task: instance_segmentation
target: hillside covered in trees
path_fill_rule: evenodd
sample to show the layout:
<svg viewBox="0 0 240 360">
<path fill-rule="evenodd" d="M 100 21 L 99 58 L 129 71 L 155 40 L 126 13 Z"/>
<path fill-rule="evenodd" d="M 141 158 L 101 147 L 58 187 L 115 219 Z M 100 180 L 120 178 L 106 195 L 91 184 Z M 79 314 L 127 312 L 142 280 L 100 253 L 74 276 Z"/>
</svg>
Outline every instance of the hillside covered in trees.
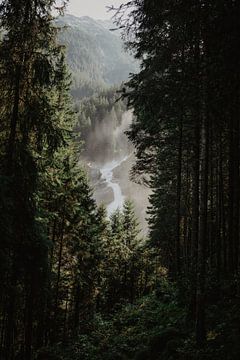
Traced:
<svg viewBox="0 0 240 360">
<path fill-rule="evenodd" d="M 1 0 L 0 6 L 0 229 L 0 360 L 237 360 L 240 356 L 240 241 L 240 130 L 239 123 L 240 93 L 239 65 L 240 3 L 234 0 L 173 0 L 169 1 L 131 0 L 114 10 L 115 26 L 121 29 L 124 42 L 140 64 L 124 85 L 119 84 L 130 70 L 118 54 L 119 34 L 105 34 L 108 23 L 70 17 L 71 28 L 63 32 L 65 4 L 50 0 Z M 151 191 L 148 213 L 149 233 L 143 236 L 132 201 L 126 200 L 123 207 L 108 215 L 105 207 L 97 205 L 88 179 L 79 159 L 87 153 L 106 154 L 100 135 L 98 146 L 90 141 L 91 129 L 99 130 L 107 114 L 111 114 L 106 123 L 113 131 L 127 107 L 134 115 L 127 134 L 135 153 L 136 161 L 130 174 L 136 182 L 145 184 Z M 90 62 L 85 54 L 97 51 L 91 40 L 93 26 L 97 35 L 106 46 L 106 54 L 116 50 L 116 56 L 103 64 L 100 56 Z M 124 71 L 117 75 L 111 60 L 123 62 Z M 70 53 L 63 44 L 63 36 L 69 37 Z M 115 102 L 121 96 L 122 102 Z"/>
<path fill-rule="evenodd" d="M 67 47 L 66 60 L 71 70 L 73 83 L 72 92 L 74 98 L 79 98 L 92 95 L 98 91 L 105 90 L 110 86 L 117 86 L 128 78 L 129 73 L 133 73 L 137 71 L 137 63 L 128 53 L 123 51 L 124 44 L 121 38 L 119 31 L 110 31 L 117 28 L 111 21 L 96 20 L 86 16 L 81 18 L 70 15 L 65 15 L 64 17 L 58 18 L 56 22 L 62 29 L 59 34 L 59 41 Z"/>
</svg>

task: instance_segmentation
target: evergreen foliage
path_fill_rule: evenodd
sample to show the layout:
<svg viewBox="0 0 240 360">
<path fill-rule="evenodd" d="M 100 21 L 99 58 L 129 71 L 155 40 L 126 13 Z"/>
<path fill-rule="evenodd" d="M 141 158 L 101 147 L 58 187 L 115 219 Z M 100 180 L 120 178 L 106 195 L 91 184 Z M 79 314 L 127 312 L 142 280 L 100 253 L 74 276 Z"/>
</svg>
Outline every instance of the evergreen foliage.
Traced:
<svg viewBox="0 0 240 360">
<path fill-rule="evenodd" d="M 86 85 L 73 106 L 70 99 L 71 82 L 65 61 L 65 50 L 58 40 L 61 20 L 55 22 L 53 11 L 64 12 L 66 1 L 61 6 L 53 0 L 2 0 L 0 4 L 0 119 L 0 225 L 1 231 L 0 254 L 0 358 L 4 360 L 47 360 L 51 359 L 128 360 L 239 359 L 239 339 L 239 204 L 240 147 L 239 124 L 239 24 L 240 3 L 233 0 L 178 0 L 170 1 L 132 0 L 121 6 L 116 12 L 116 22 L 123 29 L 126 43 L 141 63 L 140 72 L 132 76 L 122 91 L 123 102 L 116 102 L 118 95 L 115 88 L 89 90 L 80 70 L 80 80 Z M 105 151 L 100 141 L 94 148 L 89 135 L 94 130 L 101 140 L 108 127 L 111 134 L 120 122 L 122 113 L 126 108 L 126 99 L 135 116 L 128 135 L 135 146 L 137 159 L 132 176 L 147 183 L 151 189 L 149 216 L 149 239 L 142 239 L 132 202 L 126 199 L 123 209 L 115 211 L 108 219 L 105 207 L 97 207 L 85 173 L 78 162 L 83 139 L 87 151 Z M 85 52 L 81 64 L 86 62 Z"/>
<path fill-rule="evenodd" d="M 127 110 L 125 102 L 119 100 L 120 94 L 119 96 L 120 87 L 112 87 L 106 90 L 102 90 L 97 94 L 90 97 L 85 97 L 79 101 L 75 99 L 75 110 L 78 118 L 75 131 L 80 134 L 80 140 L 84 142 L 82 155 L 86 157 L 90 157 L 97 160 L 103 160 L 111 156 L 116 151 L 116 147 L 114 133 L 117 127 L 121 125 L 123 113 Z"/>
<path fill-rule="evenodd" d="M 239 4 L 235 1 L 130 1 L 119 8 L 116 15 L 116 23 L 124 28 L 127 43 L 141 63 L 141 72 L 132 76 L 123 93 L 123 98 L 127 98 L 129 106 L 134 109 L 135 119 L 128 134 L 136 147 L 137 162 L 134 168 L 135 176 L 144 177 L 153 190 L 149 212 L 150 238 L 151 244 L 160 256 L 160 262 L 168 268 L 170 278 L 178 283 L 180 288 L 188 294 L 189 317 L 195 322 L 196 342 L 200 348 L 206 346 L 211 326 L 208 311 L 218 296 L 237 301 L 239 269 L 239 125 L 239 54 L 237 40 L 239 32 Z M 225 283 L 226 279 L 232 284 L 226 292 Z M 126 10 L 130 11 L 130 15 L 125 15 Z"/>
</svg>

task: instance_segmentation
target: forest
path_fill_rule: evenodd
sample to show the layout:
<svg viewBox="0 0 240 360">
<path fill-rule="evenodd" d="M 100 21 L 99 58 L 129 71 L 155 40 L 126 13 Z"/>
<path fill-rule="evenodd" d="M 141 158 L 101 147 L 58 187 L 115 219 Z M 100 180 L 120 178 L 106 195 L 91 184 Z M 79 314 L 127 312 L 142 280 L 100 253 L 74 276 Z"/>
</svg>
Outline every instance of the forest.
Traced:
<svg viewBox="0 0 240 360">
<path fill-rule="evenodd" d="M 0 283 L 0 360 L 238 360 L 240 356 L 240 39 L 240 1 L 234 0 L 129 0 L 117 8 L 111 7 L 115 26 L 121 30 L 126 49 L 134 56 L 140 67 L 122 84 L 93 87 L 78 68 L 76 78 L 67 63 L 66 48 L 59 35 L 62 31 L 61 19 L 68 1 L 42 0 L 0 0 Z M 127 132 L 135 153 L 136 161 L 129 176 L 151 190 L 147 212 L 149 231 L 143 237 L 132 199 L 126 199 L 123 208 L 115 211 L 108 217 L 106 207 L 96 204 L 88 177 L 79 159 L 87 150 L 105 152 L 86 141 L 89 131 L 103 121 L 106 114 L 111 114 L 107 124 L 114 129 L 126 108 L 133 112 L 133 120 Z M 81 51 L 74 55 L 81 57 Z"/>
</svg>

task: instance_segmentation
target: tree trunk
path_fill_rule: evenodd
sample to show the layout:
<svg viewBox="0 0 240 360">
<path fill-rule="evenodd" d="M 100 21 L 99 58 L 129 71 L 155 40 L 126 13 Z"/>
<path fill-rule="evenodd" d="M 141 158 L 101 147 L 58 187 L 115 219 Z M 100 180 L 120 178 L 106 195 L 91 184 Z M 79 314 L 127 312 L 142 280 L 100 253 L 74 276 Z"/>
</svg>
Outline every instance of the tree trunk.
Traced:
<svg viewBox="0 0 240 360">
<path fill-rule="evenodd" d="M 206 271 L 206 256 L 207 234 L 207 222 L 208 190 L 208 126 L 207 121 L 204 114 L 204 119 L 202 120 L 201 139 L 200 166 L 200 193 L 199 216 L 199 231 L 198 254 L 197 284 L 196 303 L 196 335 L 197 345 L 202 346 L 205 342 L 206 338 L 205 317 L 205 293 Z"/>
<path fill-rule="evenodd" d="M 181 202 L 182 180 L 182 157 L 183 147 L 182 143 L 183 131 L 183 121 L 182 116 L 181 116 L 179 128 L 179 136 L 178 153 L 178 157 L 177 178 L 177 218 L 176 239 L 176 270 L 177 276 L 179 276 L 181 272 Z"/>
<path fill-rule="evenodd" d="M 13 158 L 15 150 L 16 132 L 18 120 L 19 112 L 20 89 L 21 69 L 21 65 L 17 65 L 16 72 L 15 86 L 14 95 L 13 109 L 11 118 L 10 127 L 10 132 L 7 147 L 7 171 L 10 176 L 12 174 L 13 166 Z"/>
</svg>

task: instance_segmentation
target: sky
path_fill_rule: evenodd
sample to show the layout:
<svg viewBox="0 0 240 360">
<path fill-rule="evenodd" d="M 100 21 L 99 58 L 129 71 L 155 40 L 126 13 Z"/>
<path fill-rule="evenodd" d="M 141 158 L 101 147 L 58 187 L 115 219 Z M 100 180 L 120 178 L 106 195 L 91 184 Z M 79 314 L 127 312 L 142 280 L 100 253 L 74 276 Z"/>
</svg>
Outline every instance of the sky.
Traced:
<svg viewBox="0 0 240 360">
<path fill-rule="evenodd" d="M 113 14 L 112 12 L 108 13 L 106 7 L 107 6 L 112 6 L 110 5 L 118 6 L 125 2 L 125 0 L 69 0 L 69 3 L 67 13 L 69 13 L 76 16 L 88 16 L 92 17 L 96 19 L 107 19 L 111 18 Z"/>
</svg>

